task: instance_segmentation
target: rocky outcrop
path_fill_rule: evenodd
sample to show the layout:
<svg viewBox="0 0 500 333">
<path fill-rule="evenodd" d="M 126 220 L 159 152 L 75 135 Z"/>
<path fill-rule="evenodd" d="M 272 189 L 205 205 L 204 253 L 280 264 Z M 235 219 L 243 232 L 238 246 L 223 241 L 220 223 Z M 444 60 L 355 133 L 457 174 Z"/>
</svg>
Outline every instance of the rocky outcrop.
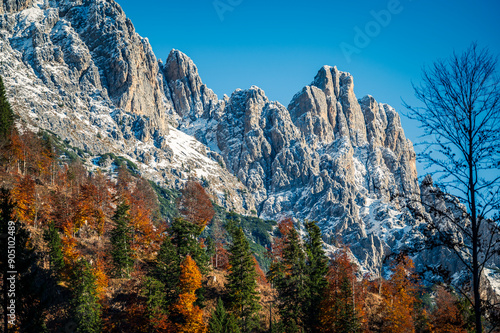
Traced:
<svg viewBox="0 0 500 333">
<path fill-rule="evenodd" d="M 158 182 L 178 187 L 190 176 L 203 178 L 215 200 L 226 207 L 244 213 L 255 209 L 253 199 L 244 186 L 217 161 L 217 153 L 205 148 L 201 143 L 174 129 L 184 111 L 178 102 L 188 97 L 189 110 L 195 110 L 198 104 L 207 110 L 214 110 L 210 105 L 219 105 L 217 97 L 197 79 L 196 68 L 186 56 L 176 50 L 172 52 L 165 67 L 157 60 L 147 39 L 140 37 L 118 4 L 112 0 L 93 0 L 13 1 L 3 1 L 3 9 L 7 14 L 0 17 L 0 74 L 4 77 L 11 103 L 25 125 L 49 130 L 76 147 L 83 149 L 94 155 L 111 152 L 125 157 L 138 164 L 142 173 Z M 170 89 L 181 86 L 185 82 L 184 90 Z M 180 110 L 174 110 L 174 102 Z"/>
</svg>

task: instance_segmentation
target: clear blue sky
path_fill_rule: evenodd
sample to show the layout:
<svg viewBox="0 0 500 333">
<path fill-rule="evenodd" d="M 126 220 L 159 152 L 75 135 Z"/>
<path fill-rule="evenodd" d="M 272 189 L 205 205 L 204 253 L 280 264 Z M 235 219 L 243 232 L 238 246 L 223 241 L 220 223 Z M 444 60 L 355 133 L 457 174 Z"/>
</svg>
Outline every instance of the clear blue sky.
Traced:
<svg viewBox="0 0 500 333">
<path fill-rule="evenodd" d="M 269 0 L 154 0 L 148 1 L 118 0 L 140 35 L 148 38 L 158 58 L 165 59 L 172 48 L 179 49 L 193 59 L 204 82 L 221 98 L 224 93 L 229 95 L 237 88 L 243 89 L 256 85 L 264 89 L 268 97 L 287 106 L 294 94 L 311 82 L 322 65 L 330 65 L 353 74 L 356 94 L 359 99 L 367 94 L 373 95 L 377 101 L 388 103 L 402 113 L 401 98 L 415 105 L 411 83 L 419 81 L 422 66 L 449 55 L 455 50 L 462 51 L 474 40 L 481 46 L 487 46 L 494 55 L 500 54 L 500 0 L 475 1 L 457 0 L 453 1 L 435 0 L 358 0 L 354 1 L 344 0 L 273 1 Z M 418 142 L 419 131 L 411 121 L 402 119 L 406 134 L 414 142 Z M 382 16 L 382 24 L 377 22 L 373 14 L 389 10 L 390 18 Z M 356 40 L 357 31 L 369 31 L 368 40 Z M 347 57 L 342 48 L 356 47 L 356 52 Z"/>
</svg>

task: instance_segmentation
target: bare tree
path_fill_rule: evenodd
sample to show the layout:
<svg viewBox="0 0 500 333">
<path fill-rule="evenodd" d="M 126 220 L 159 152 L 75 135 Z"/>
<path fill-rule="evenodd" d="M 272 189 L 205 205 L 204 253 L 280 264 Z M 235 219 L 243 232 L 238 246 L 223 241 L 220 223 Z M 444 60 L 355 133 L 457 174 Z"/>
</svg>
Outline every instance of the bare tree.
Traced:
<svg viewBox="0 0 500 333">
<path fill-rule="evenodd" d="M 476 332 L 482 332 L 481 318 L 485 315 L 480 293 L 481 285 L 481 275 L 486 266 L 499 251 L 500 242 L 498 232 L 498 214 L 500 205 L 500 81 L 496 72 L 497 58 L 492 56 L 487 49 L 479 49 L 475 42 L 461 54 L 454 53 L 450 58 L 436 61 L 432 66 L 423 69 L 422 84 L 413 86 L 417 99 L 423 103 L 423 107 L 413 107 L 405 103 L 409 111 L 409 117 L 420 122 L 423 133 L 430 141 L 423 143 L 424 149 L 419 157 L 432 172 L 443 189 L 457 197 L 466 208 L 467 212 L 465 217 L 458 218 L 452 214 L 443 212 L 462 234 L 464 238 L 463 242 L 452 241 L 448 243 L 451 251 L 457 255 L 472 277 L 472 303 L 474 308 Z M 452 235 L 442 230 L 436 230 L 442 234 Z M 433 226 L 439 228 L 437 224 Z"/>
</svg>

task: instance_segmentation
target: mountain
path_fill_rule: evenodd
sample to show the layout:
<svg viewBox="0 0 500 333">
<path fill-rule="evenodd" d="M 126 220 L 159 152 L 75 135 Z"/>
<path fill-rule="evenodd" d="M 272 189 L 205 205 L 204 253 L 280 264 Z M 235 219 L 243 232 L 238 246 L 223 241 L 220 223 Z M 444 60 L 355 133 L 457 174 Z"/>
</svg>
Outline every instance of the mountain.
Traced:
<svg viewBox="0 0 500 333">
<path fill-rule="evenodd" d="M 368 96 L 357 99 L 352 76 L 333 67 L 323 66 L 310 84 L 297 93 L 287 107 L 269 100 L 262 89 L 254 86 L 245 90 L 238 89 L 221 99 L 203 83 L 192 60 L 180 51 L 172 50 L 164 63 L 156 57 L 147 39 L 139 36 L 119 5 L 112 0 L 5 0 L 0 8 L 0 73 L 4 79 L 11 103 L 25 126 L 51 131 L 70 144 L 89 153 L 88 168 L 96 168 L 103 154 L 113 153 L 134 162 L 144 176 L 160 184 L 180 188 L 189 177 L 200 178 L 217 204 L 239 213 L 277 220 L 288 215 L 300 220 L 317 220 L 323 231 L 325 243 L 332 247 L 347 243 L 365 273 L 375 276 L 381 273 L 384 260 L 390 253 L 401 250 L 425 237 L 422 230 L 425 218 L 431 218 L 419 201 L 421 190 L 417 176 L 413 146 L 405 136 L 399 116 L 395 109 Z M 418 263 L 447 260 L 443 253 L 421 253 L 416 258 Z"/>
</svg>

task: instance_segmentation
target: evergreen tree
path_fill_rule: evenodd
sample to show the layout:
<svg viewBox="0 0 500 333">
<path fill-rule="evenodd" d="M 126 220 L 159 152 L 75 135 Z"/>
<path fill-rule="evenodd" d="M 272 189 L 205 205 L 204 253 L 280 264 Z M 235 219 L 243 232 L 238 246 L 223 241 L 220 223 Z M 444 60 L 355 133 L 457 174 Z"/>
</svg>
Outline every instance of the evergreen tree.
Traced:
<svg viewBox="0 0 500 333">
<path fill-rule="evenodd" d="M 148 325 L 148 332 L 152 333 L 159 332 L 163 332 L 168 326 L 168 320 L 166 308 L 164 291 L 166 286 L 158 280 L 152 277 L 148 277 L 145 281 L 144 286 L 144 295 L 146 298 L 146 313 Z"/>
<path fill-rule="evenodd" d="M 254 314 L 260 309 L 259 298 L 256 288 L 257 287 L 255 265 L 248 241 L 245 236 L 243 230 L 240 228 L 235 230 L 232 236 L 233 243 L 230 248 L 230 255 L 229 259 L 230 267 L 230 272 L 228 276 L 228 294 L 231 308 L 236 316 L 241 322 L 242 330 L 246 331 L 251 329 Z"/>
<path fill-rule="evenodd" d="M 76 327 L 76 332 L 81 333 L 94 333 L 101 332 L 101 306 L 98 301 L 96 278 L 89 263 L 85 259 L 80 259 L 77 263 L 74 269 L 74 273 L 72 277 L 73 297 L 71 301 L 72 316 Z"/>
<path fill-rule="evenodd" d="M 178 255 L 182 259 L 189 255 L 190 255 L 204 275 L 207 271 L 208 267 L 209 257 L 205 250 L 201 246 L 198 239 L 202 231 L 202 227 L 187 221 L 182 218 L 175 218 L 171 226 L 170 231 L 172 238 L 172 243 L 176 247 Z"/>
<path fill-rule="evenodd" d="M 277 289 L 279 298 L 278 307 L 286 332 L 302 332 L 305 319 L 305 315 L 304 311 L 307 307 L 307 301 L 309 298 L 309 292 L 308 288 L 309 280 L 306 269 L 306 259 L 303 247 L 296 229 L 292 228 L 285 239 L 282 251 L 282 261 L 278 266 L 278 272 L 272 277 L 272 281 Z"/>
<path fill-rule="evenodd" d="M 221 299 L 218 299 L 216 308 L 213 312 L 211 318 L 209 322 L 209 333 L 239 333 L 240 330 L 237 324 L 236 319 L 233 314 L 227 312 Z"/>
<path fill-rule="evenodd" d="M 58 273 L 63 269 L 65 265 L 64 260 L 63 251 L 62 253 L 63 244 L 58 231 L 53 221 L 44 232 L 44 239 L 47 243 L 49 248 L 49 252 L 51 267 L 54 270 Z"/>
<path fill-rule="evenodd" d="M 305 244 L 308 259 L 307 262 L 306 271 L 309 278 L 308 281 L 309 296 L 306 303 L 306 308 L 304 309 L 305 317 L 305 323 L 304 327 L 307 331 L 311 332 L 315 331 L 319 323 L 319 314 L 320 304 L 323 298 L 324 292 L 328 284 L 326 277 L 328 270 L 328 259 L 323 248 L 323 243 L 321 237 L 321 231 L 316 222 L 312 221 L 304 223 L 307 233 Z"/>
<path fill-rule="evenodd" d="M 178 282 L 179 284 L 180 266 L 180 258 L 175 247 L 172 243 L 170 237 L 166 237 L 162 244 L 158 253 L 156 266 L 154 275 L 164 286 L 164 298 L 165 306 L 167 307 L 173 303 L 177 298 L 179 293 Z"/>
<path fill-rule="evenodd" d="M 133 262 L 131 245 L 132 239 L 132 230 L 130 226 L 129 206 L 126 203 L 122 202 L 117 208 L 113 218 L 112 218 L 115 224 L 115 228 L 111 231 L 111 235 L 110 239 L 112 247 L 111 253 L 114 262 L 117 275 L 123 277 L 129 275 L 132 268 Z"/>
<path fill-rule="evenodd" d="M 11 133 L 14 122 L 14 114 L 11 108 L 11 106 L 7 99 L 2 77 L 0 75 L 0 143 L 5 142 Z"/>
</svg>

